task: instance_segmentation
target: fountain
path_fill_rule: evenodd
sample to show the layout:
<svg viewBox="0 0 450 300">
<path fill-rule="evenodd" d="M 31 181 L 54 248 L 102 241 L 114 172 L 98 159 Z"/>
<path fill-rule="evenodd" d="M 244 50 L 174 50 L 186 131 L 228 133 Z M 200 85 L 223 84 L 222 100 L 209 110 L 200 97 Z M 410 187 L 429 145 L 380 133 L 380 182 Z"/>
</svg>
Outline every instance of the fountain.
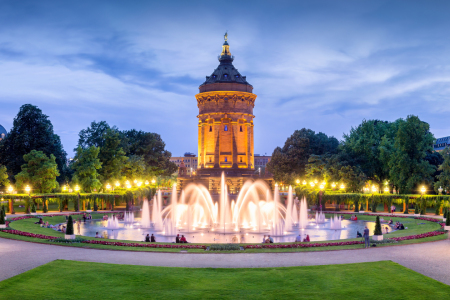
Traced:
<svg viewBox="0 0 450 300">
<path fill-rule="evenodd" d="M 308 213 L 306 199 L 302 199 L 300 203 L 299 218 L 299 228 L 301 229 L 305 229 L 309 222 L 308 217 Z"/>
<path fill-rule="evenodd" d="M 316 211 L 315 218 L 316 224 L 321 224 L 325 223 L 325 215 L 321 210 L 320 212 Z"/>
<path fill-rule="evenodd" d="M 105 226 L 109 229 L 117 229 L 119 228 L 119 224 L 118 217 L 117 219 L 114 215 L 110 218 L 108 218 L 107 222 L 107 226 Z"/>
<path fill-rule="evenodd" d="M 149 228 L 150 226 L 150 214 L 148 200 L 146 199 L 144 199 L 143 203 L 141 219 L 141 223 L 140 224 L 142 228 Z"/>
<path fill-rule="evenodd" d="M 335 217 L 330 218 L 330 229 L 335 230 L 340 230 L 342 229 L 341 224 L 341 220 L 340 216 L 336 215 L 333 216 Z"/>
<path fill-rule="evenodd" d="M 125 212 L 124 217 L 124 222 L 127 223 L 134 223 L 134 213 L 132 212 L 127 212 L 129 211 Z M 148 204 L 147 205 L 148 207 Z"/>
</svg>

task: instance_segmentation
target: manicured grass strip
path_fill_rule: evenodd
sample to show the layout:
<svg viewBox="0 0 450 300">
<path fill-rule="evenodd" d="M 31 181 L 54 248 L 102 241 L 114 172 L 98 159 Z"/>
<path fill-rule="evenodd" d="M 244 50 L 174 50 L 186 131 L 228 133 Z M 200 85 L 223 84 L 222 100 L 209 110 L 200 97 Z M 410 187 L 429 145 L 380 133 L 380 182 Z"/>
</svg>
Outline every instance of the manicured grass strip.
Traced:
<svg viewBox="0 0 450 300">
<path fill-rule="evenodd" d="M 277 268 L 219 269 L 153 267 L 94 263 L 57 260 L 4 281 L 0 282 L 1 297 L 5 299 L 90 299 L 249 299 L 415 299 L 448 299 L 450 287 L 390 261 L 367 263 L 302 267 Z"/>
</svg>

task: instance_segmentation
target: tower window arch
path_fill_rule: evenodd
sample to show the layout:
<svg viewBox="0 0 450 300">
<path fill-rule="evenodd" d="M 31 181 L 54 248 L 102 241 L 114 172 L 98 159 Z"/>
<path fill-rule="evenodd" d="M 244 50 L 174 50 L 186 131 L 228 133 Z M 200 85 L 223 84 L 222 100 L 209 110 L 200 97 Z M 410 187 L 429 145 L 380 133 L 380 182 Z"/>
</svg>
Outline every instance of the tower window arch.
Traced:
<svg viewBox="0 0 450 300">
<path fill-rule="evenodd" d="M 240 128 L 240 132 L 243 132 L 243 129 L 241 124 Z"/>
<path fill-rule="evenodd" d="M 225 157 L 225 162 L 227 162 L 227 157 Z"/>
<path fill-rule="evenodd" d="M 212 126 L 210 126 L 209 131 L 210 132 L 212 132 Z"/>
<path fill-rule="evenodd" d="M 226 124 L 224 127 L 224 131 L 228 131 L 228 126 Z"/>
</svg>

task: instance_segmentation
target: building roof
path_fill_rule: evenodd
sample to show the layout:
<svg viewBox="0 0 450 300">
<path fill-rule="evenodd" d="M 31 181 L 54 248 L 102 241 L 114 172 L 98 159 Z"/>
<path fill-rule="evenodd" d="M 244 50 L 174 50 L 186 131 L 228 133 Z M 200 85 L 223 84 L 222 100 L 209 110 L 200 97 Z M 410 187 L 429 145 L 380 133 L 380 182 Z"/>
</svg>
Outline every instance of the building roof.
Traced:
<svg viewBox="0 0 450 300">
<path fill-rule="evenodd" d="M 222 47 L 222 52 L 218 59 L 220 63 L 219 65 L 210 76 L 206 76 L 206 80 L 201 86 L 217 83 L 235 83 L 247 85 L 251 86 L 246 80 L 246 76 L 242 76 L 239 72 L 233 65 L 234 56 L 232 56 L 229 50 L 229 45 L 227 41 L 227 34 L 225 34 L 225 41 Z"/>
<path fill-rule="evenodd" d="M 448 137 L 438 138 L 433 146 L 433 147 L 435 151 L 439 151 L 444 150 L 449 144 L 450 146 L 450 136 L 446 136 Z"/>
<path fill-rule="evenodd" d="M 6 136 L 7 132 L 6 130 L 1 124 L 0 126 L 0 135 L 3 134 L 5 134 Z"/>
</svg>

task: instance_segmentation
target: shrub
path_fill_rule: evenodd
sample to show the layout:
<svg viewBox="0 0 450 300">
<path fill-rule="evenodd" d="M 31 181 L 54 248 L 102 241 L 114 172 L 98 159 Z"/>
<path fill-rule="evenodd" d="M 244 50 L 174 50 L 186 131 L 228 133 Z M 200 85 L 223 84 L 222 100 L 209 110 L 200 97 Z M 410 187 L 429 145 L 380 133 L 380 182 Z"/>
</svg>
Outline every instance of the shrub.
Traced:
<svg viewBox="0 0 450 300">
<path fill-rule="evenodd" d="M 82 243 L 87 240 L 82 238 L 76 237 L 78 238 L 73 239 L 69 239 L 61 238 L 52 239 L 48 240 L 51 242 L 66 243 Z"/>
<path fill-rule="evenodd" d="M 240 250 L 240 246 L 235 244 L 214 244 L 210 246 L 209 250 L 212 251 L 233 251 Z"/>
<path fill-rule="evenodd" d="M 97 200 L 94 200 L 94 211 L 98 211 L 98 209 Z"/>
<path fill-rule="evenodd" d="M 374 235 L 382 235 L 381 223 L 380 222 L 379 216 L 377 216 L 376 219 L 376 223 L 374 231 Z"/>
<path fill-rule="evenodd" d="M 73 223 L 72 216 L 69 216 L 68 219 L 66 229 L 66 234 L 68 235 L 72 235 L 74 234 Z"/>
<path fill-rule="evenodd" d="M 47 202 L 44 198 L 43 205 L 43 213 L 47 213 L 48 212 L 47 203 Z"/>
<path fill-rule="evenodd" d="M 364 211 L 363 202 L 361 202 L 360 211 Z"/>
<path fill-rule="evenodd" d="M 34 201 L 31 206 L 31 211 L 32 213 L 36 213 L 36 207 L 34 203 Z"/>
<path fill-rule="evenodd" d="M 5 224 L 6 224 L 5 218 L 5 214 L 4 207 L 2 207 L 2 209 L 0 211 L 0 224 L 4 225 Z"/>
<path fill-rule="evenodd" d="M 415 206 L 414 214 L 419 214 L 419 210 L 417 202 Z"/>
<path fill-rule="evenodd" d="M 354 212 L 359 212 L 359 202 L 356 200 L 354 204 Z"/>
<path fill-rule="evenodd" d="M 87 206 L 87 210 L 91 210 L 90 200 L 89 202 L 88 200 Z"/>
<path fill-rule="evenodd" d="M 445 224 L 446 226 L 450 226 L 450 219 L 448 216 L 446 219 L 446 223 Z"/>
</svg>

